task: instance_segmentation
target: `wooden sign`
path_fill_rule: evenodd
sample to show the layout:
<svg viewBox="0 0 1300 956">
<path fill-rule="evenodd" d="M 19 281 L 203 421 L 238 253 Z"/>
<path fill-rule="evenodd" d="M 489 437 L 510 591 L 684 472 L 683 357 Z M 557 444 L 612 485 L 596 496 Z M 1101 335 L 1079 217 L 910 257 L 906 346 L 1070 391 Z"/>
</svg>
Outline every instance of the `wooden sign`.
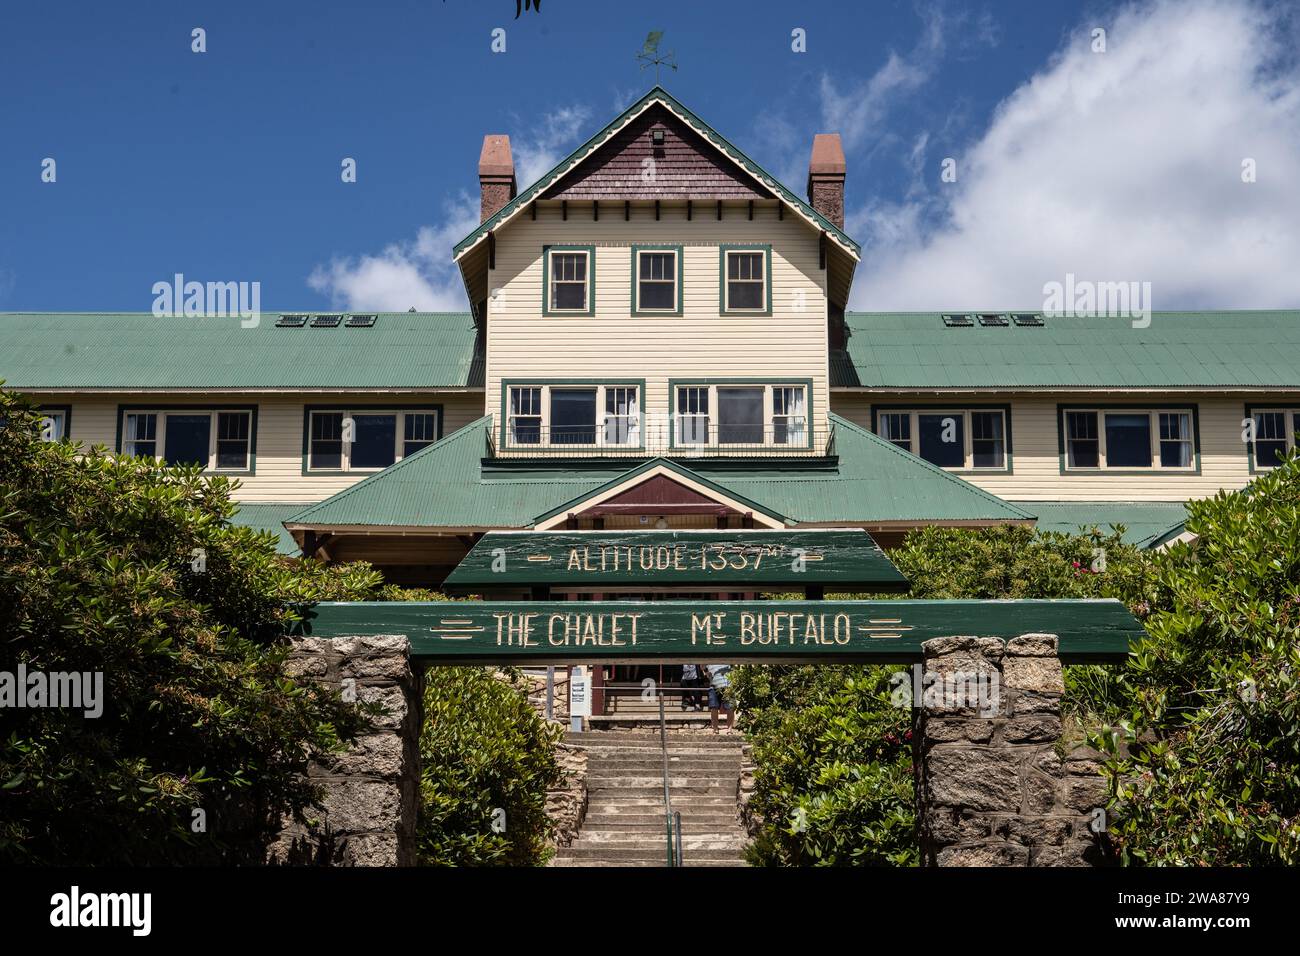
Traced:
<svg viewBox="0 0 1300 956">
<path fill-rule="evenodd" d="M 450 593 L 475 593 L 495 588 L 547 586 L 584 588 L 591 590 L 680 587 L 726 590 L 742 585 L 782 588 L 813 586 L 839 588 L 865 587 L 879 591 L 906 589 L 907 581 L 865 531 L 856 528 L 780 530 L 489 532 L 480 539 L 442 585 Z"/>
<path fill-rule="evenodd" d="M 993 636 L 1005 639 L 1027 633 L 1051 633 L 1059 636 L 1061 657 L 1068 664 L 1122 659 L 1145 631 L 1122 603 L 1112 599 L 1096 600 L 663 601 L 535 602 L 325 602 L 312 608 L 302 630 L 317 637 L 404 634 L 412 641 L 412 654 L 428 663 L 530 664 L 551 661 L 642 661 L 751 660 L 760 662 L 905 663 L 921 660 L 921 642 L 937 637 L 959 635 Z"/>
</svg>

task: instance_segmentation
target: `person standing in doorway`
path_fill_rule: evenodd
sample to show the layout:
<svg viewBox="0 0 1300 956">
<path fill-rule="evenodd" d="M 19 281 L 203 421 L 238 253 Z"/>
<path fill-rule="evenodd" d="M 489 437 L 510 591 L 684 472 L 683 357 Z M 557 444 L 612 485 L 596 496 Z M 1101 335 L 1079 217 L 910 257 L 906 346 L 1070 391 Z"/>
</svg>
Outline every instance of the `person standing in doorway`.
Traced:
<svg viewBox="0 0 1300 956">
<path fill-rule="evenodd" d="M 706 680 L 703 674 L 704 666 L 693 663 L 683 664 L 682 677 L 683 690 L 681 708 L 690 711 L 703 711 L 702 690 L 706 685 Z"/>
<path fill-rule="evenodd" d="M 733 725 L 733 710 L 731 702 L 727 700 L 725 692 L 729 686 L 731 665 L 727 664 L 712 664 L 707 667 L 710 682 L 709 693 L 709 702 L 711 717 L 711 725 L 714 733 L 718 733 L 718 724 L 719 710 L 724 710 L 726 714 L 726 723 L 727 729 L 731 729 Z"/>
</svg>

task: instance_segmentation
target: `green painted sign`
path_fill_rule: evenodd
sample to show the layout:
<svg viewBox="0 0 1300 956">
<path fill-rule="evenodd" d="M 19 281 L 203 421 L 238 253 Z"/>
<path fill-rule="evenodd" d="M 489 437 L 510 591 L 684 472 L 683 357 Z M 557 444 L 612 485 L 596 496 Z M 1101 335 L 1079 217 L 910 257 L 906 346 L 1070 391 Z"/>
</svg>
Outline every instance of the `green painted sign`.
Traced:
<svg viewBox="0 0 1300 956">
<path fill-rule="evenodd" d="M 860 529 L 779 530 L 491 532 L 484 535 L 442 584 L 450 593 L 471 593 L 493 588 L 547 586 L 594 590 L 677 587 L 725 590 L 743 585 L 770 588 L 819 587 L 844 588 L 865 587 L 881 591 L 906 589 L 907 581 L 867 533 Z"/>
<path fill-rule="evenodd" d="M 1011 638 L 1026 633 L 1058 634 L 1062 659 L 1069 664 L 1122 659 L 1145 631 L 1121 602 L 1106 600 L 1015 600 L 743 601 L 347 602 L 319 604 L 313 607 L 302 631 L 322 637 L 399 634 L 411 639 L 413 655 L 430 663 L 529 664 L 549 661 L 748 660 L 763 661 L 907 663 L 920 660 L 922 641 L 955 634 Z"/>
</svg>

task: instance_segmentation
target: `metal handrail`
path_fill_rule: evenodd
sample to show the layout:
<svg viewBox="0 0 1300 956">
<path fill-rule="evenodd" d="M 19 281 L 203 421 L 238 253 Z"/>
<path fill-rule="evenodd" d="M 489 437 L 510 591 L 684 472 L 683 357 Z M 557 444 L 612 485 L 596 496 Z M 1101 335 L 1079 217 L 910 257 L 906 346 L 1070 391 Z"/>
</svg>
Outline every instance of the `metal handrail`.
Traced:
<svg viewBox="0 0 1300 956">
<path fill-rule="evenodd" d="M 678 839 L 677 854 L 674 853 L 673 813 L 671 805 L 670 789 L 668 771 L 668 759 L 666 737 L 666 722 L 664 706 L 664 697 L 662 693 L 658 695 L 661 738 L 665 816 L 667 844 L 667 865 L 671 867 L 680 865 L 680 833 Z M 680 827 L 680 815 L 678 815 L 678 824 Z"/>
</svg>

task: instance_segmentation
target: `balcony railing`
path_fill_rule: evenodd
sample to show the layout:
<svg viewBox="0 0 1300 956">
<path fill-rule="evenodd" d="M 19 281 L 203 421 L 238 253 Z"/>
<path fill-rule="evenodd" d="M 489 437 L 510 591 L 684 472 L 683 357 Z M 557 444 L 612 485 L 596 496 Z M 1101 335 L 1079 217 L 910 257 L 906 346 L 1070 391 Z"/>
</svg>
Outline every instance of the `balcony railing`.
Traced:
<svg viewBox="0 0 1300 956">
<path fill-rule="evenodd" d="M 664 456 L 689 458 L 762 457 L 806 457 L 832 455 L 833 427 L 817 427 L 801 417 L 753 424 L 724 423 L 700 417 L 648 417 L 608 416 L 594 424 L 557 426 L 540 424 L 536 417 L 511 417 L 502 429 L 500 422 L 490 436 L 490 456 L 504 458 L 640 458 Z"/>
</svg>

